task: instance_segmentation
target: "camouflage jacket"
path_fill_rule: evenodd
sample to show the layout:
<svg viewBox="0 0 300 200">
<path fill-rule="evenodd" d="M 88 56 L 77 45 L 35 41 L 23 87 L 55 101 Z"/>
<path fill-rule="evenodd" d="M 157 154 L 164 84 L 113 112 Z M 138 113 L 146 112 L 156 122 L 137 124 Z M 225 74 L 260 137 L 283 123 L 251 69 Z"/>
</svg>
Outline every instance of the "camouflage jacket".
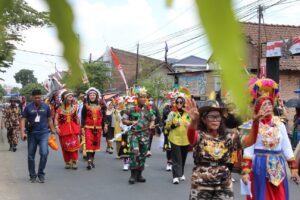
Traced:
<svg viewBox="0 0 300 200">
<path fill-rule="evenodd" d="M 20 108 L 17 106 L 13 106 L 15 107 L 8 106 L 4 111 L 3 115 L 4 123 L 6 128 L 18 128 L 20 124 L 20 120 L 21 112 Z"/>
</svg>

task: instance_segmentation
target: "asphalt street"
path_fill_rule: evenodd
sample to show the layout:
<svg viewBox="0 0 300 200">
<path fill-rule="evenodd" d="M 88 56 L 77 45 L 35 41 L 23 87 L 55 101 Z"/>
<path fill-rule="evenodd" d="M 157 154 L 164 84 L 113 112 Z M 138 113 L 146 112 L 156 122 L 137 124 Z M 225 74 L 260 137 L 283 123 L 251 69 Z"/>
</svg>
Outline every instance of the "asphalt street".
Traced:
<svg viewBox="0 0 300 200">
<path fill-rule="evenodd" d="M 131 173 L 122 171 L 122 160 L 116 159 L 115 155 L 110 155 L 102 151 L 96 154 L 96 169 L 89 171 L 86 170 L 86 164 L 81 158 L 78 170 L 65 170 L 61 152 L 50 150 L 46 171 L 46 183 L 42 184 L 38 183 L 30 183 L 27 168 L 27 146 L 26 142 L 20 142 L 17 152 L 13 153 L 8 151 L 8 144 L 0 140 L 0 156 L 1 160 L 0 169 L 0 200 L 140 200 L 183 200 L 188 199 L 190 184 L 191 173 L 193 165 L 192 155 L 190 152 L 187 162 L 185 172 L 187 180 L 177 185 L 172 185 L 172 179 L 171 172 L 166 172 L 165 167 L 166 161 L 165 154 L 159 147 L 159 138 L 154 138 L 153 146 L 152 150 L 153 156 L 147 160 L 147 166 L 144 175 L 147 180 L 147 183 L 140 183 L 133 185 L 128 185 L 128 179 Z M 300 200 L 300 187 L 290 182 L 291 200 Z M 232 174 L 238 180 L 234 185 L 235 199 L 245 199 L 240 195 L 239 174 Z M 102 139 L 102 150 L 106 149 Z M 3 131 L 3 139 L 7 134 Z M 39 160 L 38 153 L 35 161 Z"/>
</svg>

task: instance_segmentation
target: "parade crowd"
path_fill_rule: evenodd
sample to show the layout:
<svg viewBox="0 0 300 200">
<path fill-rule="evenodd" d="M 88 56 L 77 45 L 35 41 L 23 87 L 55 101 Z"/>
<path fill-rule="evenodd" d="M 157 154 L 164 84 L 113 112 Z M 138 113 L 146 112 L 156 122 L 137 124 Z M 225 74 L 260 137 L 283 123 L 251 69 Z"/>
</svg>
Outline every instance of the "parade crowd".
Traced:
<svg viewBox="0 0 300 200">
<path fill-rule="evenodd" d="M 196 200 L 204 199 L 225 200 L 234 199 L 233 184 L 234 180 L 231 175 L 233 167 L 236 162 L 241 162 L 241 171 L 243 184 L 250 185 L 252 195 L 247 195 L 245 199 L 262 200 L 289 200 L 288 169 L 291 173 L 290 177 L 295 183 L 299 183 L 299 160 L 295 159 L 293 149 L 298 143 L 300 139 L 300 110 L 296 110 L 294 132 L 295 136 L 291 143 L 287 130 L 285 109 L 280 96 L 278 84 L 270 79 L 251 79 L 248 84 L 251 99 L 248 116 L 241 116 L 235 104 L 229 95 L 221 100 L 213 98 L 207 100 L 199 106 L 192 96 L 187 88 L 179 87 L 166 94 L 167 102 L 159 109 L 144 87 L 135 87 L 130 89 L 126 95 L 104 100 L 103 96 L 94 86 L 76 97 L 68 88 L 54 92 L 44 100 L 40 90 L 32 90 L 32 103 L 27 103 L 23 97 L 18 106 L 16 99 L 12 98 L 9 105 L 4 109 L 1 126 L 6 128 L 8 141 L 10 146 L 9 150 L 13 152 L 17 151 L 19 132 L 22 140 L 28 142 L 28 169 L 31 182 L 45 182 L 45 171 L 49 148 L 57 150 L 60 146 L 66 170 L 74 170 L 78 168 L 79 156 L 81 152 L 86 164 L 86 170 L 92 170 L 96 167 L 95 154 L 100 151 L 101 139 L 105 137 L 106 150 L 107 154 L 114 154 L 123 161 L 122 170 L 131 172 L 128 182 L 132 184 L 140 182 L 144 183 L 147 179 L 142 175 L 145 168 L 146 159 L 151 156 L 151 146 L 154 135 L 161 135 L 163 139 L 162 148 L 166 155 L 166 171 L 172 171 L 172 184 L 178 184 L 186 180 L 184 167 L 188 153 L 193 151 L 194 166 L 192 171 L 191 186 L 189 200 Z M 37 173 L 35 169 L 35 157 L 38 146 L 40 159 Z"/>
</svg>

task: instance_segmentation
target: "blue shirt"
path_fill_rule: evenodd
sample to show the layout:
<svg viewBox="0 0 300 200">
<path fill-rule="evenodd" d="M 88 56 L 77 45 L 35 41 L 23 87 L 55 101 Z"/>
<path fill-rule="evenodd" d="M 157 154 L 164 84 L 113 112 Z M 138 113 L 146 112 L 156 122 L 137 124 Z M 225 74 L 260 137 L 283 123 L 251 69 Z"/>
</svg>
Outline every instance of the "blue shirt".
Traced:
<svg viewBox="0 0 300 200">
<path fill-rule="evenodd" d="M 29 132 L 33 133 L 35 132 L 42 133 L 49 132 L 48 127 L 48 118 L 51 117 L 51 113 L 50 108 L 47 104 L 43 103 L 41 103 L 39 107 L 36 107 L 33 103 L 29 103 L 25 108 L 22 114 L 22 118 L 26 118 L 29 123 L 29 128 L 31 131 Z M 35 122 L 37 115 L 38 115 L 40 119 L 39 122 Z"/>
</svg>

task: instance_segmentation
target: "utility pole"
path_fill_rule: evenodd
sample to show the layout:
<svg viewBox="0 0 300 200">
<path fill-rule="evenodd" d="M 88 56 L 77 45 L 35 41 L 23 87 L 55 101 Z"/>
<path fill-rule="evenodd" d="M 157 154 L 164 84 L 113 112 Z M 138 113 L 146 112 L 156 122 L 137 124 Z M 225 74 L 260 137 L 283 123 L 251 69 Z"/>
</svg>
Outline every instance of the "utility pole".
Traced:
<svg viewBox="0 0 300 200">
<path fill-rule="evenodd" d="M 260 5 L 259 4 L 258 11 L 258 49 L 257 64 L 257 77 L 261 76 L 260 75 L 260 71 L 261 59 L 261 22 L 263 7 Z"/>
<path fill-rule="evenodd" d="M 136 77 L 135 84 L 137 85 L 138 84 L 138 80 L 139 68 L 139 42 L 137 45 L 137 50 L 136 65 Z"/>
<path fill-rule="evenodd" d="M 92 53 L 90 53 L 89 56 L 89 63 L 92 63 Z"/>
</svg>

